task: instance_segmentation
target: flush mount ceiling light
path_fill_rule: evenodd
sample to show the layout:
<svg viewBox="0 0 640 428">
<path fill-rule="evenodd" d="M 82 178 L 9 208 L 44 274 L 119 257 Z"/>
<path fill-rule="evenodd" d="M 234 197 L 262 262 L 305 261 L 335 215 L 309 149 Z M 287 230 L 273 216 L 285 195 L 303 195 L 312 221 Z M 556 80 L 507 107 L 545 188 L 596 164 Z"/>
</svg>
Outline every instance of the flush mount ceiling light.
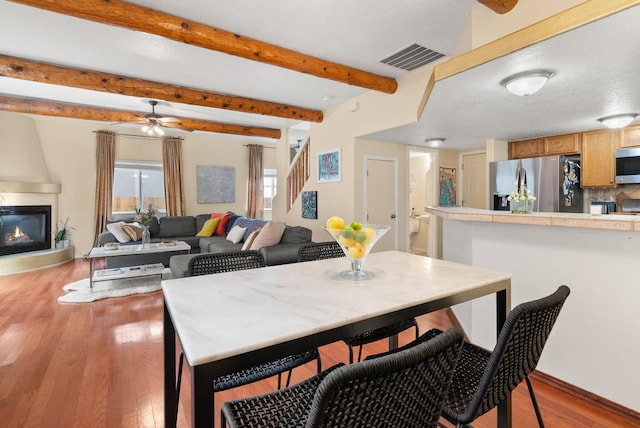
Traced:
<svg viewBox="0 0 640 428">
<path fill-rule="evenodd" d="M 634 113 L 627 113 L 625 114 L 621 114 L 609 116 L 598 119 L 602 124 L 608 128 L 615 129 L 626 127 L 628 125 L 638 116 Z"/>
<path fill-rule="evenodd" d="M 526 96 L 534 94 L 542 88 L 553 74 L 553 72 L 546 70 L 532 70 L 513 75 L 504 79 L 501 83 L 511 93 L 518 96 Z"/>
<path fill-rule="evenodd" d="M 439 147 L 443 144 L 446 139 L 444 138 L 429 138 L 424 140 L 426 142 L 428 146 L 435 148 Z"/>
</svg>

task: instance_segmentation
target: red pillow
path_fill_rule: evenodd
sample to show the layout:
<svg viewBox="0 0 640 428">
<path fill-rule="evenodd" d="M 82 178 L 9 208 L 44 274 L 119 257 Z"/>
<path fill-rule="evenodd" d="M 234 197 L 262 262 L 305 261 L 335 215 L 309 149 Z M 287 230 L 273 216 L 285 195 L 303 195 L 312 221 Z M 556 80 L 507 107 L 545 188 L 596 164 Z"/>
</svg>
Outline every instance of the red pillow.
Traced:
<svg viewBox="0 0 640 428">
<path fill-rule="evenodd" d="M 220 218 L 220 220 L 217 227 L 215 231 L 215 235 L 220 235 L 225 236 L 225 232 L 226 226 L 230 218 L 230 214 L 226 213 L 212 213 L 210 218 Z"/>
</svg>

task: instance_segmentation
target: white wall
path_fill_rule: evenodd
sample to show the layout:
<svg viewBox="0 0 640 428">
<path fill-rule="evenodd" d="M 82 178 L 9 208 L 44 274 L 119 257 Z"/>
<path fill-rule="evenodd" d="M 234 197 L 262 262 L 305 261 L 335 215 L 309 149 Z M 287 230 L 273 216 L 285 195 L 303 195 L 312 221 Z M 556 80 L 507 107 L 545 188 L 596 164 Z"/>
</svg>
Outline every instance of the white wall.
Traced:
<svg viewBox="0 0 640 428">
<path fill-rule="evenodd" d="M 537 369 L 545 373 L 636 411 L 640 411 L 640 396 L 636 393 L 640 375 L 636 369 L 640 356 L 640 347 L 635 339 L 640 328 L 640 312 L 636 309 L 640 298 L 640 288 L 636 287 L 637 267 L 637 256 L 640 252 L 640 235 L 630 232 L 509 224 L 487 223 L 444 220 L 445 259 L 512 273 L 512 306 L 548 295 L 564 283 L 571 288 L 571 293 L 552 332 Z M 491 349 L 495 343 L 495 298 L 486 297 L 469 304 L 456 306 L 455 313 L 474 342 Z"/>
</svg>

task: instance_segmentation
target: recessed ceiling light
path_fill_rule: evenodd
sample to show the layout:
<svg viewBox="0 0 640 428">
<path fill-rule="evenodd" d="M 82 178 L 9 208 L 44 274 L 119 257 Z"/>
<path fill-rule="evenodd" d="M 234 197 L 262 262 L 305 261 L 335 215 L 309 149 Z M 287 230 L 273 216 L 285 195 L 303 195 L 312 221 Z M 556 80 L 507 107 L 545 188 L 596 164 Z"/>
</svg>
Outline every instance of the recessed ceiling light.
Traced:
<svg viewBox="0 0 640 428">
<path fill-rule="evenodd" d="M 598 119 L 602 124 L 608 128 L 615 129 L 626 127 L 628 125 L 638 116 L 634 113 L 627 113 L 625 114 L 621 114 L 609 116 Z"/>
<path fill-rule="evenodd" d="M 435 148 L 439 147 L 443 144 L 446 139 L 444 138 L 429 138 L 424 140 L 426 142 L 428 146 Z"/>
<path fill-rule="evenodd" d="M 518 96 L 526 96 L 534 94 L 542 88 L 553 74 L 553 72 L 546 70 L 532 70 L 516 74 L 506 78 L 501 83 L 511 93 Z"/>
</svg>

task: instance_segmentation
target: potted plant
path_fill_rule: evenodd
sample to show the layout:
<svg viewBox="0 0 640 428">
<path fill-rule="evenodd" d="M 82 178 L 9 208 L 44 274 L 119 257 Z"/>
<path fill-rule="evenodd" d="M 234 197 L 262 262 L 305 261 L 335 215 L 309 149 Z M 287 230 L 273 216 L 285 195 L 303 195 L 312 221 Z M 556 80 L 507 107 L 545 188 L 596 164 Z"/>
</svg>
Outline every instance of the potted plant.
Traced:
<svg viewBox="0 0 640 428">
<path fill-rule="evenodd" d="M 58 227 L 56 229 L 54 239 L 55 237 L 56 248 L 64 248 L 69 246 L 70 230 L 75 229 L 74 227 L 68 226 L 69 218 L 68 216 L 64 222 L 60 222 Z"/>
</svg>

